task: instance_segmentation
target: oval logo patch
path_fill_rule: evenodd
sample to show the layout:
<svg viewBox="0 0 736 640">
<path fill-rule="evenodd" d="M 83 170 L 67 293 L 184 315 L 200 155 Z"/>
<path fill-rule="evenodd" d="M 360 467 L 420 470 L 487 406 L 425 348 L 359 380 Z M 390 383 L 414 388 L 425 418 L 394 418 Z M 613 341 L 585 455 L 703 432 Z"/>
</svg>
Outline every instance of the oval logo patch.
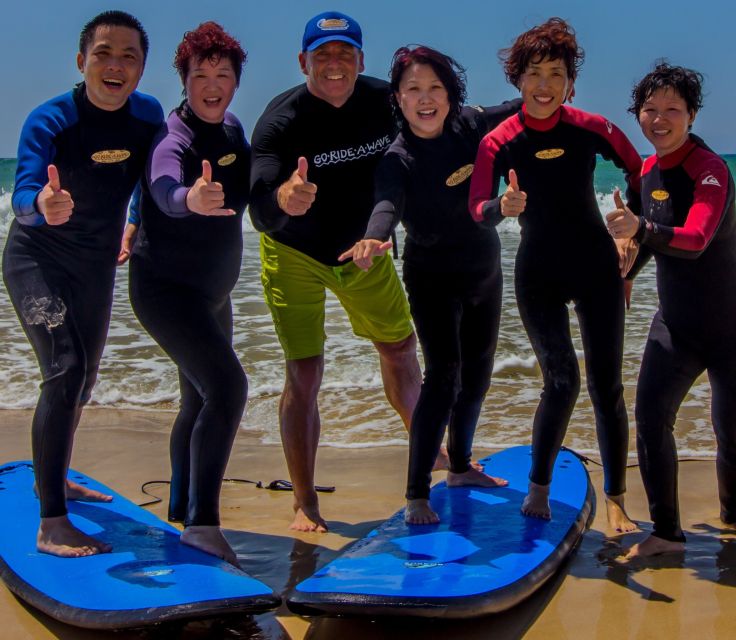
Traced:
<svg viewBox="0 0 736 640">
<path fill-rule="evenodd" d="M 131 156 L 131 152 L 122 148 L 121 150 L 104 150 L 93 153 L 91 157 L 92 160 L 98 163 L 107 164 L 119 163 L 125 161 Z"/>
<path fill-rule="evenodd" d="M 448 177 L 446 181 L 446 185 L 451 187 L 456 186 L 460 184 L 466 180 L 473 172 L 474 164 L 467 164 L 460 168 L 454 172 Z"/>
<path fill-rule="evenodd" d="M 541 150 L 534 155 L 537 159 L 547 160 L 557 158 L 561 156 L 565 153 L 565 149 L 556 148 L 551 149 Z"/>
<path fill-rule="evenodd" d="M 220 166 L 227 166 L 233 163 L 236 159 L 236 154 L 232 153 L 224 156 L 217 160 L 217 164 Z"/>
<path fill-rule="evenodd" d="M 667 191 L 663 190 L 655 190 L 651 192 L 651 197 L 656 200 L 661 201 L 667 200 L 669 198 L 669 194 Z"/>
</svg>

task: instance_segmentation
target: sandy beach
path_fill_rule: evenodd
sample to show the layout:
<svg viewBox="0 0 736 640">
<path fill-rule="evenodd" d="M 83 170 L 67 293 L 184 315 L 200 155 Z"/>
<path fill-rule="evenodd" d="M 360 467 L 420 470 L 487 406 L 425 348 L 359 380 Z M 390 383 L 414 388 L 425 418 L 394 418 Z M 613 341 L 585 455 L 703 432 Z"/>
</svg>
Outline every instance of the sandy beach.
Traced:
<svg viewBox="0 0 736 640">
<path fill-rule="evenodd" d="M 274 613 L 216 621 L 203 621 L 142 631 L 100 632 L 66 626 L 21 603 L 5 587 L 0 588 L 0 626 L 3 638 L 115 639 L 142 638 L 256 638 L 264 640 L 399 638 L 405 639 L 556 638 L 732 638 L 736 636 L 736 534 L 719 529 L 714 462 L 701 460 L 682 462 L 680 469 L 681 512 L 689 543 L 685 554 L 629 567 L 614 561 L 621 549 L 641 539 L 644 533 L 617 536 L 607 529 L 602 501 L 594 522 L 577 552 L 559 573 L 526 602 L 502 614 L 468 621 L 305 619 L 291 614 L 285 606 Z M 317 483 L 337 486 L 336 492 L 322 497 L 322 510 L 332 530 L 327 535 L 290 533 L 291 493 L 262 490 L 248 484 L 226 483 L 222 496 L 222 523 L 244 569 L 284 596 L 298 583 L 401 507 L 407 451 L 403 446 L 349 450 L 324 447 L 319 453 Z M 168 478 L 167 439 L 172 413 L 91 408 L 87 412 L 78 432 L 72 466 L 107 484 L 138 503 L 150 499 L 139 490 L 143 482 Z M 227 470 L 228 477 L 265 481 L 288 477 L 280 447 L 259 445 L 252 436 L 240 432 Z M 2 462 L 30 457 L 30 411 L 0 411 L 3 435 Z M 628 512 L 647 527 L 647 511 L 638 469 L 629 471 Z M 150 507 L 159 517 L 165 517 L 166 486 L 150 488 L 165 501 Z M 593 466 L 589 470 L 598 495 L 602 496 L 600 468 Z"/>
</svg>

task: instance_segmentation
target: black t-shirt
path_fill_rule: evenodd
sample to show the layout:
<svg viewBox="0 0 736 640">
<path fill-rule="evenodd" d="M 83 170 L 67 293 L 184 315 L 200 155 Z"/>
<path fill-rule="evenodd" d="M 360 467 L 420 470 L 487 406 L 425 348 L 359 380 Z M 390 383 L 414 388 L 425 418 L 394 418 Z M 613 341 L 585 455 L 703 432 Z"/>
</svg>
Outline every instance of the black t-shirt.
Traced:
<svg viewBox="0 0 736 640">
<path fill-rule="evenodd" d="M 390 109 L 388 83 L 374 78 L 359 75 L 353 93 L 344 105 L 338 108 L 311 94 L 304 85 L 293 88 L 275 98 L 267 107 L 254 129 L 250 212 L 254 226 L 276 240 L 297 250 L 326 265 L 338 266 L 338 256 L 362 237 L 373 206 L 373 178 L 379 160 L 395 135 L 395 123 Z M 309 166 L 307 179 L 317 185 L 316 200 L 304 216 L 287 216 L 276 203 L 276 190 L 296 170 L 299 156 L 305 156 Z"/>
</svg>

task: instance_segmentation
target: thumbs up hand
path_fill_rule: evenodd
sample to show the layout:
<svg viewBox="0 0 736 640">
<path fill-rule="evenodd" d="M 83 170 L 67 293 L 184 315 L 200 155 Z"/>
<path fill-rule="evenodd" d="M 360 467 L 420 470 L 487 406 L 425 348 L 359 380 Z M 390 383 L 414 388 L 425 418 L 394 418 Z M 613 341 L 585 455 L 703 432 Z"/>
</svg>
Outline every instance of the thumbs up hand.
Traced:
<svg viewBox="0 0 736 640">
<path fill-rule="evenodd" d="M 223 188 L 221 183 L 212 181 L 212 170 L 211 165 L 208 160 L 202 160 L 202 176 L 196 180 L 194 184 L 190 189 L 186 197 L 186 203 L 189 210 L 200 215 L 211 216 L 230 216 L 235 215 L 235 211 L 223 208 L 225 199 Z"/>
<path fill-rule="evenodd" d="M 614 202 L 616 209 L 606 214 L 607 225 L 609 232 L 614 239 L 619 240 L 631 238 L 637 234 L 640 224 L 640 219 L 626 206 L 621 197 L 620 190 L 616 188 L 613 195 Z"/>
<path fill-rule="evenodd" d="M 506 191 L 502 197 L 500 203 L 501 211 L 502 215 L 509 217 L 517 217 L 524 212 L 526 206 L 527 194 L 519 189 L 518 179 L 515 170 L 511 169 L 509 172 L 509 183 Z"/>
<path fill-rule="evenodd" d="M 299 157 L 296 170 L 292 174 L 289 179 L 280 186 L 277 191 L 277 201 L 280 207 L 287 215 L 294 216 L 300 216 L 306 214 L 316 197 L 317 185 L 308 181 L 307 175 L 308 171 L 308 160 L 304 157 Z"/>
<path fill-rule="evenodd" d="M 47 170 L 48 181 L 38 194 L 36 201 L 37 210 L 44 216 L 47 224 L 54 226 L 62 225 L 69 220 L 73 212 L 74 203 L 69 192 L 62 189 L 61 186 L 58 170 L 55 165 L 49 164 Z"/>
</svg>

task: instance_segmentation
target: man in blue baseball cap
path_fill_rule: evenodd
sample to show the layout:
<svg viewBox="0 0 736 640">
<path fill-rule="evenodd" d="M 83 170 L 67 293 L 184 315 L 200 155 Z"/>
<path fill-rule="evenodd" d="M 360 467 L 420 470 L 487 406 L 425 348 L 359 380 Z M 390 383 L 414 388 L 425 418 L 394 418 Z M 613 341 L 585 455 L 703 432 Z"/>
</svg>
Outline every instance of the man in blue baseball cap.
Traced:
<svg viewBox="0 0 736 640">
<path fill-rule="evenodd" d="M 332 290 L 346 311 L 356 335 L 372 340 L 378 352 L 386 395 L 408 428 L 422 378 L 416 356 L 416 343 L 406 299 L 390 255 L 382 256 L 367 273 L 351 262 L 343 263 L 337 258 L 363 236 L 373 205 L 373 174 L 382 155 L 395 136 L 395 123 L 389 104 L 389 86 L 385 81 L 359 75 L 364 70 L 361 27 L 352 17 L 332 10 L 313 17 L 305 27 L 299 61 L 307 82 L 278 95 L 268 106 L 254 129 L 250 212 L 255 227 L 263 233 L 261 237 L 262 276 L 265 295 L 286 360 L 286 376 L 279 411 L 283 447 L 294 490 L 295 517 L 291 529 L 303 531 L 327 531 L 327 525 L 320 512 L 314 479 L 320 424 L 317 400 L 324 368 L 325 289 Z"/>
</svg>

